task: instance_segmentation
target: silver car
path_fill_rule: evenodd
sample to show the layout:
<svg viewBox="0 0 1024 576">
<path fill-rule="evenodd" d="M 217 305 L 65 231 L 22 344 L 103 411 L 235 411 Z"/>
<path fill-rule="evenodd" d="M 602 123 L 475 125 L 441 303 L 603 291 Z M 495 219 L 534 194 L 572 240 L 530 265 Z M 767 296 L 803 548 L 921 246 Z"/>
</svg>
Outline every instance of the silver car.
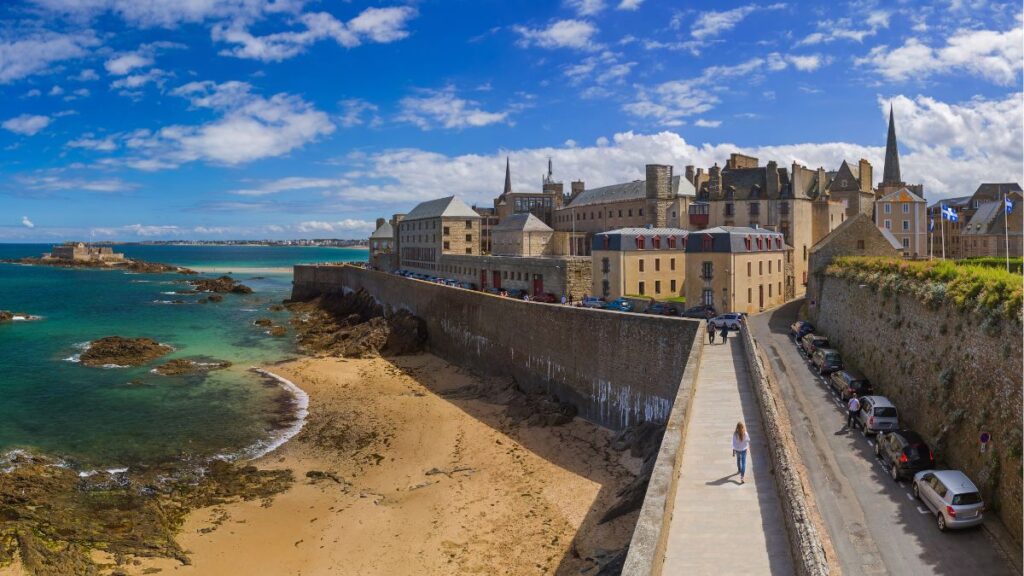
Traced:
<svg viewBox="0 0 1024 576">
<path fill-rule="evenodd" d="M 898 412 L 890 400 L 883 396 L 868 395 L 860 398 L 861 409 L 858 417 L 862 428 L 866 434 L 875 434 L 880 431 L 893 431 L 899 429 Z"/>
<path fill-rule="evenodd" d="M 726 313 L 715 317 L 710 320 L 712 326 L 719 330 L 725 327 L 729 330 L 734 330 L 739 331 L 742 321 L 741 315 L 736 313 Z"/>
<path fill-rule="evenodd" d="M 983 522 L 984 503 L 976 486 L 963 472 L 954 470 L 925 470 L 915 474 L 913 482 L 913 492 L 936 517 L 937 526 L 940 531 L 977 526 Z"/>
</svg>

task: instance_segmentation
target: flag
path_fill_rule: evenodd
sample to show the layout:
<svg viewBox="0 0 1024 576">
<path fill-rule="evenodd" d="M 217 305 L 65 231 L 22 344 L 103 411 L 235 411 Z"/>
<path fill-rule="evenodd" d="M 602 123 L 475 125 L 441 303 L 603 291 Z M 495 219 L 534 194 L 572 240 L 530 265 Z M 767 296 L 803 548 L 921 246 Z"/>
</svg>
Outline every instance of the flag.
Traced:
<svg viewBox="0 0 1024 576">
<path fill-rule="evenodd" d="M 1004 197 L 1004 201 L 1006 213 L 1008 214 L 1012 213 L 1013 207 L 1014 209 L 1014 204 L 1012 200 L 1008 197 Z"/>
<path fill-rule="evenodd" d="M 941 206 L 941 210 L 942 218 L 949 221 L 954 222 L 958 222 L 958 215 L 955 209 L 943 204 Z"/>
<path fill-rule="evenodd" d="M 934 230 L 934 218 L 930 218 L 929 221 L 929 225 L 928 230 L 929 232 L 933 232 Z"/>
</svg>

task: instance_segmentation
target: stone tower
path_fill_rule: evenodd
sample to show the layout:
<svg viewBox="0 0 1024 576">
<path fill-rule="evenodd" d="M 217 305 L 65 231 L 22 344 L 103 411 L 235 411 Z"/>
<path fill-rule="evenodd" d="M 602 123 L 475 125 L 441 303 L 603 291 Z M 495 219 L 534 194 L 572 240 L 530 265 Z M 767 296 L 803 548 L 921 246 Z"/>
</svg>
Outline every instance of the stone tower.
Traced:
<svg viewBox="0 0 1024 576">
<path fill-rule="evenodd" d="M 506 169 L 504 187 L 503 191 L 503 195 L 510 194 L 512 191 L 509 157 L 506 157 Z"/>
<path fill-rule="evenodd" d="M 889 118 L 887 142 L 883 171 L 883 176 L 882 187 L 888 187 L 892 186 L 895 187 L 902 185 L 899 162 L 899 157 L 892 104 L 890 106 L 890 114 Z"/>
<path fill-rule="evenodd" d="M 672 198 L 673 167 L 669 165 L 663 165 L 647 164 L 646 169 L 645 193 L 646 197 L 645 211 L 645 220 L 648 225 L 655 227 L 666 227 L 668 223 L 668 215 Z"/>
</svg>

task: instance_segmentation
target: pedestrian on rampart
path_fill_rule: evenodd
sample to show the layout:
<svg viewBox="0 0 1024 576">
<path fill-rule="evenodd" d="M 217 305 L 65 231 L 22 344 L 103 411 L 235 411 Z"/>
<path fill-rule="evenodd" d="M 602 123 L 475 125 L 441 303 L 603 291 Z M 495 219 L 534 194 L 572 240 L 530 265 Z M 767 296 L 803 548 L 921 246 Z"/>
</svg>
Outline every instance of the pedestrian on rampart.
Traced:
<svg viewBox="0 0 1024 576">
<path fill-rule="evenodd" d="M 750 439 L 744 424 L 738 421 L 732 439 L 732 445 L 733 455 L 736 459 L 737 471 L 740 477 L 740 483 L 743 484 L 745 475 L 747 450 L 749 449 Z"/>
<path fill-rule="evenodd" d="M 715 338 L 715 329 L 709 318 L 706 323 L 709 340 L 709 344 L 714 344 Z"/>
<path fill-rule="evenodd" d="M 847 428 L 852 429 L 856 427 L 861 405 L 856 393 L 854 391 L 851 396 L 847 406 L 848 411 Z"/>
</svg>

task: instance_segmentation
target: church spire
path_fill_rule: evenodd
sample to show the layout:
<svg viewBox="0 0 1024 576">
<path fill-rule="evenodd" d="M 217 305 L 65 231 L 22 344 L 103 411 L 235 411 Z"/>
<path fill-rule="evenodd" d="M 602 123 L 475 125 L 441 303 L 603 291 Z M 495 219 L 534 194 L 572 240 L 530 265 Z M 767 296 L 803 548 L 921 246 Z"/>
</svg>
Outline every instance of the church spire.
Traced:
<svg viewBox="0 0 1024 576">
<path fill-rule="evenodd" d="M 510 171 L 509 157 L 507 155 L 506 160 L 506 170 L 504 187 L 503 194 L 510 194 L 512 191 Z"/>
<path fill-rule="evenodd" d="M 890 111 L 887 141 L 883 172 L 883 184 L 898 184 L 902 182 L 900 173 L 899 158 L 892 105 L 890 105 Z"/>
</svg>

